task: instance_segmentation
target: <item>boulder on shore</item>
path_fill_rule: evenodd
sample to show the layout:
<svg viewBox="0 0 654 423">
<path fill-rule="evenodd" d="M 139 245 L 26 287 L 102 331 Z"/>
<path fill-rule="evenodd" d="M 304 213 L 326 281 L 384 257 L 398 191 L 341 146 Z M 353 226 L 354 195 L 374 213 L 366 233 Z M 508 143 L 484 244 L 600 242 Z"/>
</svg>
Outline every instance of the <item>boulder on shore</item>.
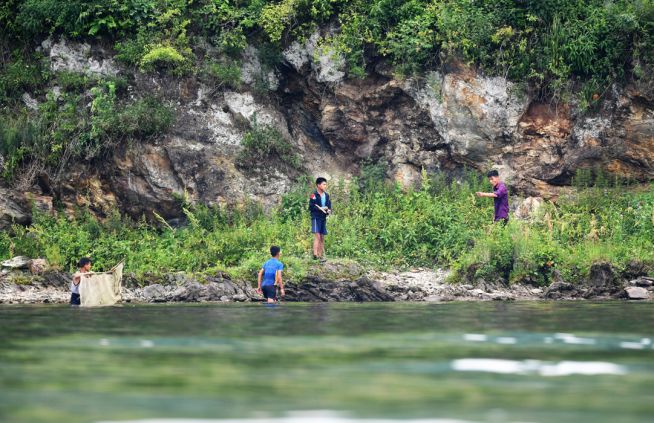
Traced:
<svg viewBox="0 0 654 423">
<path fill-rule="evenodd" d="M 627 298 L 633 300 L 645 300 L 649 299 L 649 293 L 647 289 L 640 287 L 629 287 L 625 289 L 625 293 Z"/>
<path fill-rule="evenodd" d="M 31 260 L 29 257 L 21 256 L 17 256 L 10 259 L 6 260 L 2 262 L 2 267 L 16 270 L 21 269 L 28 269 Z"/>
</svg>

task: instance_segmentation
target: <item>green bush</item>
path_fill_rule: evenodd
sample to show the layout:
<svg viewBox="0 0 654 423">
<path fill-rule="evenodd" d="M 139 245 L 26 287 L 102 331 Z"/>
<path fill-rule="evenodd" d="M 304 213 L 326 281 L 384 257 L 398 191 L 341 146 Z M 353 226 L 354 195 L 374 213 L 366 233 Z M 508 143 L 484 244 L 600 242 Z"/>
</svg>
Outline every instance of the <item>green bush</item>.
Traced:
<svg viewBox="0 0 654 423">
<path fill-rule="evenodd" d="M 16 23 L 16 18 L 18 11 L 18 5 L 21 0 L 4 0 L 0 6 L 0 28 L 3 28 L 3 33 L 0 37 L 0 39 L 5 38 L 13 38 L 17 35 L 19 31 L 19 27 Z"/>
<path fill-rule="evenodd" d="M 92 82 L 94 82 L 92 77 L 85 74 L 73 72 L 64 71 L 58 72 L 55 76 L 56 84 L 61 87 L 63 91 L 70 92 L 79 92 L 84 90 L 89 87 Z"/>
<path fill-rule="evenodd" d="M 155 45 L 148 46 L 148 50 L 141 58 L 139 62 L 140 69 L 144 71 L 152 71 L 162 69 L 170 72 L 175 75 L 179 76 L 189 72 L 191 64 L 190 60 L 181 53 L 175 48 L 168 45 L 157 44 Z"/>
<path fill-rule="evenodd" d="M 222 63 L 211 61 L 204 65 L 204 75 L 214 84 L 219 88 L 239 89 L 242 81 L 242 76 L 240 63 L 236 62 L 226 63 Z"/>
<path fill-rule="evenodd" d="M 157 38 L 155 34 L 140 29 L 137 34 L 130 38 L 117 42 L 115 48 L 117 53 L 115 57 L 121 61 L 132 66 L 138 67 L 148 48 L 156 42 Z"/>
<path fill-rule="evenodd" d="M 22 57 L 19 52 L 13 52 L 14 59 L 0 69 L 0 103 L 5 103 L 12 99 L 17 100 L 25 91 L 34 95 L 46 83 L 49 78 L 49 74 L 43 63 L 43 59 L 40 55 L 35 55 L 26 58 Z"/>
<path fill-rule="evenodd" d="M 23 162 L 31 157 L 33 147 L 41 143 L 42 129 L 39 122 L 34 122 L 24 115 L 20 115 L 15 117 L 0 116 L 0 154 L 2 157 L 2 163 L 1 170 L 3 179 L 8 180 L 12 179 Z"/>
<path fill-rule="evenodd" d="M 128 104 L 119 112 L 114 116 L 115 124 L 116 136 L 129 139 L 144 139 L 163 134 L 173 125 L 175 117 L 173 109 L 154 97 L 147 97 Z"/>
<path fill-rule="evenodd" d="M 294 18 L 296 13 L 296 9 L 298 5 L 298 0 L 282 0 L 281 2 L 274 4 L 269 4 L 264 7 L 259 18 L 259 23 L 266 33 L 272 42 L 280 42 L 283 32 Z"/>
<path fill-rule="evenodd" d="M 243 167 L 272 167 L 276 164 L 270 161 L 275 160 L 280 164 L 284 164 L 298 170 L 301 166 L 300 157 L 295 153 L 294 148 L 283 136 L 278 129 L 268 125 L 262 125 L 258 123 L 255 115 L 251 129 L 244 136 L 242 142 L 242 149 L 237 159 L 238 164 Z"/>
</svg>

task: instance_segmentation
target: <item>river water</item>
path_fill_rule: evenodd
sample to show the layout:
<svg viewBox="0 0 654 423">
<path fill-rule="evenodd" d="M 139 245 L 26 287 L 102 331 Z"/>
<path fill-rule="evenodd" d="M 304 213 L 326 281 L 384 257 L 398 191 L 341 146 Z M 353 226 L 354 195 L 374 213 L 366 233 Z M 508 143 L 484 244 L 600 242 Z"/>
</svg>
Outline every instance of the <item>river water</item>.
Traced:
<svg viewBox="0 0 654 423">
<path fill-rule="evenodd" d="M 315 304 L 285 303 L 275 307 L 258 304 L 127 305 L 96 309 L 81 309 L 58 305 L 28 306 L 0 306 L 0 422 L 114 422 L 118 421 L 235 422 L 435 422 L 651 422 L 654 418 L 654 306 L 650 303 L 602 302 L 480 302 L 432 304 L 418 303 Z"/>
</svg>

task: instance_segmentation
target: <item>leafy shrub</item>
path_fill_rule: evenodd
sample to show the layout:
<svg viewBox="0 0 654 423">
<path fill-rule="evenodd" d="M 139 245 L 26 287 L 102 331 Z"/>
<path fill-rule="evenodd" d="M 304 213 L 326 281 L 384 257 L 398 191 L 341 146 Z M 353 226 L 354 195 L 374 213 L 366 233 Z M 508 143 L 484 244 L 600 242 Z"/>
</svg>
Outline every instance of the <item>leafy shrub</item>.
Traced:
<svg viewBox="0 0 654 423">
<path fill-rule="evenodd" d="M 0 69 L 0 102 L 3 102 L 20 97 L 25 91 L 33 93 L 48 81 L 49 75 L 43 64 L 43 58 L 37 55 L 28 58 L 24 58 L 20 56 L 19 52 L 13 52 L 14 59 Z"/>
<path fill-rule="evenodd" d="M 269 4 L 264 7 L 259 18 L 259 23 L 266 33 L 272 42 L 278 42 L 281 40 L 282 34 L 295 15 L 298 2 L 297 0 L 283 0 L 279 3 L 275 4 Z"/>
<path fill-rule="evenodd" d="M 132 66 L 139 66 L 143 56 L 147 52 L 148 48 L 156 42 L 156 35 L 144 30 L 139 30 L 136 36 L 116 43 L 115 48 L 117 52 L 115 58 Z"/>
<path fill-rule="evenodd" d="M 359 178 L 360 188 L 364 191 L 373 191 L 383 186 L 386 179 L 387 167 L 385 164 L 378 162 L 376 163 L 369 159 L 363 161 L 361 167 L 361 177 Z"/>
<path fill-rule="evenodd" d="M 309 177 L 300 177 L 298 182 L 292 190 L 285 194 L 282 198 L 279 211 L 281 217 L 285 222 L 296 220 L 300 220 L 303 214 L 305 214 L 307 210 L 307 202 L 308 200 L 307 193 L 311 192 L 313 183 Z"/>
<path fill-rule="evenodd" d="M 94 87 L 91 91 L 94 96 L 91 106 L 91 125 L 89 133 L 90 139 L 96 143 L 95 149 L 90 156 L 97 156 L 100 149 L 105 149 L 119 143 L 124 140 L 135 139 L 143 139 L 164 133 L 172 124 L 174 120 L 174 112 L 154 97 L 147 97 L 124 106 L 119 109 L 116 105 L 115 83 L 108 82 L 105 87 Z"/>
<path fill-rule="evenodd" d="M 244 136 L 242 142 L 242 150 L 237 159 L 240 166 L 275 166 L 270 161 L 274 159 L 295 169 L 299 169 L 301 165 L 299 156 L 294 152 L 294 148 L 283 136 L 278 129 L 271 126 L 259 124 L 255 116 L 251 129 Z"/>
<path fill-rule="evenodd" d="M 219 63 L 211 60 L 209 63 L 205 64 L 204 73 L 217 87 L 223 87 L 233 89 L 238 89 L 241 84 L 242 79 L 241 69 L 239 63 L 235 62 L 227 63 Z"/>
<path fill-rule="evenodd" d="M 31 121 L 24 115 L 20 115 L 15 117 L 4 116 L 0 118 L 0 154 L 3 160 L 1 168 L 2 176 L 5 180 L 11 180 L 22 163 L 30 157 L 33 146 L 39 144 L 42 130 L 38 122 Z"/>
<path fill-rule="evenodd" d="M 61 87 L 63 91 L 71 92 L 72 91 L 81 91 L 87 88 L 92 83 L 92 78 L 85 74 L 74 72 L 63 71 L 59 72 L 55 76 L 57 85 Z"/>
<path fill-rule="evenodd" d="M 155 44 L 148 47 L 148 51 L 140 58 L 139 65 L 142 71 L 153 71 L 157 69 L 169 70 L 172 74 L 180 76 L 190 71 L 190 60 L 173 47 L 168 45 Z"/>
<path fill-rule="evenodd" d="M 527 226 L 522 226 L 513 231 L 514 257 L 514 264 L 511 270 L 510 280 L 517 282 L 525 282 L 535 285 L 548 285 L 553 271 L 560 266 L 563 254 L 562 247 L 549 238 L 549 234 L 544 234 L 538 231 L 533 230 Z M 550 218 L 546 216 L 546 220 Z"/>
<path fill-rule="evenodd" d="M 4 36 L 9 37 L 15 37 L 19 31 L 19 27 L 16 24 L 16 16 L 18 12 L 18 5 L 21 0 L 4 0 L 0 6 L 0 28 L 3 28 L 3 34 L 0 38 Z"/>
<path fill-rule="evenodd" d="M 115 116 L 115 128 L 119 137 L 134 139 L 142 139 L 163 134 L 171 127 L 174 122 L 174 111 L 155 97 L 147 97 L 125 106 L 123 110 Z"/>
<path fill-rule="evenodd" d="M 31 145 L 32 157 L 50 166 L 58 166 L 62 164 L 62 157 L 67 156 L 63 163 L 72 157 L 84 157 L 83 148 L 88 139 L 89 112 L 80 106 L 81 97 L 76 93 L 62 93 L 58 98 L 51 92 L 46 95 L 46 101 L 40 104 L 38 116 L 32 117 L 43 129 L 42 135 L 39 139 L 39 144 Z"/>
</svg>

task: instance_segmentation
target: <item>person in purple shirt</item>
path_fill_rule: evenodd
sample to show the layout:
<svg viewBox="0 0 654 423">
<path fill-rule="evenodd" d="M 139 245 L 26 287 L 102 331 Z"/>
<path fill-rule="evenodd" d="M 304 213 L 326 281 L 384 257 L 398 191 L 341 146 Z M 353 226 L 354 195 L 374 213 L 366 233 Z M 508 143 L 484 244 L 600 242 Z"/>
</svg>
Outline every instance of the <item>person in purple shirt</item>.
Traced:
<svg viewBox="0 0 654 423">
<path fill-rule="evenodd" d="M 478 192 L 475 194 L 479 197 L 489 197 L 494 199 L 494 222 L 501 222 L 505 225 L 509 219 L 509 213 L 508 192 L 506 187 L 499 177 L 499 174 L 497 170 L 492 170 L 487 173 L 489 181 L 493 187 L 493 193 Z"/>
</svg>

